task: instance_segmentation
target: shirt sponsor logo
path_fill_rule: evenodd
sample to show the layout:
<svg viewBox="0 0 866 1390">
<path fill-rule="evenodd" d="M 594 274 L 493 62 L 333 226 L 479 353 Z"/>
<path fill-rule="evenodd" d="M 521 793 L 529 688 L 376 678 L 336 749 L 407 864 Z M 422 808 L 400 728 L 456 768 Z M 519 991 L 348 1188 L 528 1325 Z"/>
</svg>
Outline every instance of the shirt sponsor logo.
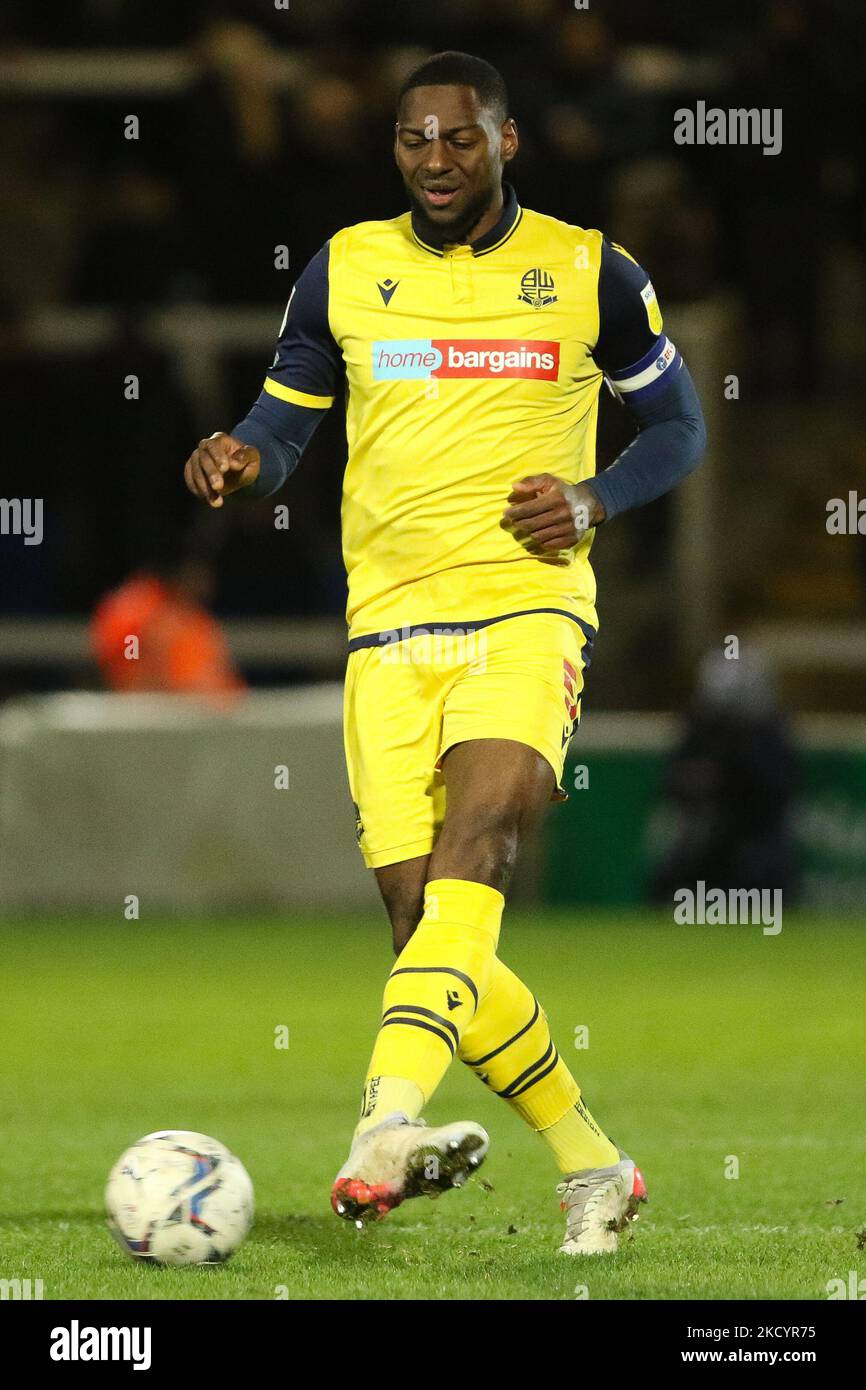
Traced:
<svg viewBox="0 0 866 1390">
<path fill-rule="evenodd" d="M 459 339 L 455 340 L 387 340 L 374 342 L 372 346 L 372 367 L 375 380 L 466 378 L 481 379 L 510 378 L 556 380 L 559 372 L 560 343 L 549 341 Z"/>
</svg>

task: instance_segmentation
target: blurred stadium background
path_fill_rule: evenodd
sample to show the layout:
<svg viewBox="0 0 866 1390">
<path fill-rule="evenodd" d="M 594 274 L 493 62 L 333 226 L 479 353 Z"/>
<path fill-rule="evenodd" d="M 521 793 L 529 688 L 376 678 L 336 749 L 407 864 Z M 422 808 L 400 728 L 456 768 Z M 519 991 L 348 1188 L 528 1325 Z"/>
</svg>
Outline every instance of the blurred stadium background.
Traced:
<svg viewBox="0 0 866 1390">
<path fill-rule="evenodd" d="M 293 279 L 338 226 L 404 210 L 390 151 L 395 88 L 414 61 L 444 46 L 482 53 L 505 73 L 523 142 L 512 176 L 523 204 L 609 233 L 647 267 L 704 399 L 711 443 L 705 464 L 680 492 L 610 526 L 595 544 L 602 626 L 571 766 L 572 799 L 554 811 L 524 860 L 519 893 L 534 902 L 639 905 L 693 879 L 780 887 L 815 911 L 862 909 L 866 894 L 866 536 L 827 533 L 827 501 L 866 491 L 865 30 L 861 0 L 737 0 L 698 9 L 688 0 L 639 5 L 623 0 L 438 0 L 432 7 L 389 0 L 263 0 L 142 6 L 118 0 L 70 0 L 60 8 L 7 1 L 0 26 L 0 382 L 5 442 L 1 496 L 44 499 L 42 544 L 0 536 L 0 910 L 116 909 L 128 893 L 162 910 L 372 905 L 375 892 L 357 854 L 342 759 L 339 688 L 345 645 L 338 506 L 345 437 L 335 409 L 284 494 L 291 526 L 275 529 L 272 501 L 200 516 L 181 485 L 181 466 L 199 436 L 234 425 L 257 395 Z M 106 596 L 141 573 L 175 585 L 210 654 L 210 697 L 172 693 L 196 684 L 186 668 L 118 693 L 117 673 L 98 659 Z M 753 147 L 690 148 L 673 143 L 673 111 L 701 100 L 717 106 L 783 108 L 783 152 L 774 158 Z M 599 465 L 612 461 L 628 434 L 614 402 L 601 405 Z M 287 247 L 289 269 L 275 267 L 275 247 Z"/>
</svg>

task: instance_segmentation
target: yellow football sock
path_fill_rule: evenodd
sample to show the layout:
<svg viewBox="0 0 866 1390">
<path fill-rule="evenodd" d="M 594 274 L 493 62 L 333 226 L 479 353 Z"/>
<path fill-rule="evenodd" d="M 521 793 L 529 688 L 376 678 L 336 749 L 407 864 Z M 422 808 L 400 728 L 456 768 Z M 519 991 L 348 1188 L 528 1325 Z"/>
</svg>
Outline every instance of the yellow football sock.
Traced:
<svg viewBox="0 0 866 1390">
<path fill-rule="evenodd" d="M 497 958 L 493 963 L 489 988 L 470 1025 L 463 1031 L 458 1055 L 492 1091 L 504 1098 L 522 1119 L 547 1142 L 562 1173 L 617 1163 L 619 1155 L 615 1145 L 603 1134 L 583 1104 L 579 1087 L 558 1054 L 549 1031 L 546 1015 L 525 984 Z"/>
<path fill-rule="evenodd" d="M 580 1098 L 560 1120 L 542 1131 L 541 1136 L 550 1147 L 561 1172 L 565 1174 L 577 1172 L 589 1168 L 606 1167 L 617 1163 L 620 1157 L 618 1149 L 602 1132 Z"/>
<path fill-rule="evenodd" d="M 399 1077 L 377 1075 L 367 1078 L 364 1086 L 361 1111 L 361 1119 L 355 1133 L 361 1133 L 372 1125 L 397 1112 L 402 1112 L 411 1120 L 417 1119 L 425 1102 L 424 1094 L 415 1082 Z M 372 1118 L 375 1110 L 376 1118 Z"/>
<path fill-rule="evenodd" d="M 485 885 L 466 880 L 440 879 L 427 883 L 422 921 L 396 961 L 385 988 L 382 1021 L 367 1073 L 361 1119 L 355 1132 L 358 1136 L 398 1109 L 414 1118 L 432 1095 L 456 1053 L 462 1035 L 488 990 L 504 904 L 503 894 Z"/>
</svg>

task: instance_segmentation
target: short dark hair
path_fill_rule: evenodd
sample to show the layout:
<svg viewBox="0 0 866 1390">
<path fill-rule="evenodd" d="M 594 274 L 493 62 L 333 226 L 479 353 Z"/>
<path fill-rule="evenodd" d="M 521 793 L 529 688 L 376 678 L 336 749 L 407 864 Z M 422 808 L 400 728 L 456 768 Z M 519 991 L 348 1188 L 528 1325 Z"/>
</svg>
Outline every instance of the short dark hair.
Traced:
<svg viewBox="0 0 866 1390">
<path fill-rule="evenodd" d="M 499 71 L 484 59 L 457 51 L 446 51 L 431 56 L 415 68 L 406 78 L 399 91 L 397 105 L 399 110 L 407 93 L 414 88 L 431 85 L 463 85 L 473 87 L 483 108 L 489 109 L 500 123 L 509 117 L 509 100 L 505 82 Z"/>
</svg>

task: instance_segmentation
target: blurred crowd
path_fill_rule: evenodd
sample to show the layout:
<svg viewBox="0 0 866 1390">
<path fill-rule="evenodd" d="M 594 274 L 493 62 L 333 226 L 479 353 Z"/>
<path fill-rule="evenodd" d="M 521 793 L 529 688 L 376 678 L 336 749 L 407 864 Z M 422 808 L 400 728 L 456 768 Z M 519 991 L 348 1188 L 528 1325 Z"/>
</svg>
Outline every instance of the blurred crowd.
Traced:
<svg viewBox="0 0 866 1390">
<path fill-rule="evenodd" d="M 501 67 L 523 142 L 512 175 L 523 204 L 607 232 L 650 268 L 666 306 L 732 294 L 744 321 L 753 399 L 805 399 L 839 387 L 838 364 L 827 359 L 829 249 L 853 279 L 849 297 L 862 295 L 866 184 L 864 169 L 866 33 L 861 0 L 728 0 L 722 5 L 595 0 L 584 10 L 564 0 L 439 0 L 427 6 L 396 0 L 256 0 L 140 6 L 124 0 L 68 0 L 59 8 L 7 0 L 0 26 L 0 69 L 9 74 L 46 49 L 102 59 L 109 73 L 117 50 L 133 51 L 170 77 L 137 90 L 91 88 L 35 96 L 13 82 L 0 89 L 0 139 L 6 155 L 0 181 L 0 383 L 6 430 L 28 459 L 28 485 L 50 498 L 42 547 L 0 551 L 0 613 L 84 613 L 170 535 L 183 547 L 192 512 L 179 481 L 183 462 L 202 430 L 198 406 L 170 357 L 147 338 L 145 310 L 194 303 L 272 308 L 275 334 L 291 281 L 329 235 L 345 223 L 398 214 L 405 204 L 390 153 L 395 92 L 404 73 L 425 54 L 446 47 L 475 51 Z M 225 526 L 217 568 L 217 610 L 247 613 L 337 613 L 344 603 L 337 528 L 342 426 L 335 418 L 318 435 L 293 487 L 292 545 L 274 533 L 266 511 L 250 506 Z M 702 98 L 712 105 L 783 107 L 784 151 L 776 158 L 735 147 L 707 150 L 673 144 L 673 111 Z M 33 317 L 54 307 L 113 309 L 110 337 L 84 352 L 46 346 L 32 332 Z M 239 347 L 221 361 L 223 411 L 208 427 L 231 428 L 257 393 L 269 352 Z M 119 368 L 146 384 L 133 408 L 117 384 Z M 620 442 L 613 424 L 601 443 L 609 459 Z M 289 272 L 273 264 L 277 245 L 289 248 Z M 128 115 L 138 117 L 138 139 L 123 138 Z"/>
<path fill-rule="evenodd" d="M 432 6 L 405 6 L 398 0 L 317 0 L 277 10 L 272 0 L 140 7 L 123 0 L 79 0 L 54 10 L 13 4 L 0 31 L 0 62 L 26 58 L 29 45 L 105 54 L 139 45 L 144 53 L 181 52 L 185 67 L 175 89 L 4 101 L 2 110 L 7 166 L 2 230 L 7 294 L 39 300 L 48 296 L 84 304 L 146 305 L 176 296 L 273 303 L 285 290 L 270 248 L 285 242 L 298 269 L 343 222 L 402 212 L 403 196 L 389 156 L 396 87 L 412 63 L 441 45 L 479 52 L 502 69 L 523 140 L 514 176 L 524 203 L 589 226 L 616 226 L 628 240 L 650 247 L 668 298 L 698 296 L 719 279 L 734 280 L 762 306 L 774 307 L 791 268 L 785 247 L 795 243 L 800 262 L 820 260 L 820 239 L 829 218 L 859 246 L 863 231 L 866 26 L 858 0 L 731 0 L 697 13 L 690 0 L 668 0 L 650 7 L 605 0 L 579 11 L 566 0 L 439 0 Z M 751 150 L 675 147 L 671 113 L 699 98 L 715 106 L 781 106 L 784 111 L 784 155 L 755 160 Z M 139 139 L 123 139 L 124 117 L 132 111 L 139 119 Z M 769 236 L 776 253 L 771 267 L 754 247 Z"/>
</svg>

